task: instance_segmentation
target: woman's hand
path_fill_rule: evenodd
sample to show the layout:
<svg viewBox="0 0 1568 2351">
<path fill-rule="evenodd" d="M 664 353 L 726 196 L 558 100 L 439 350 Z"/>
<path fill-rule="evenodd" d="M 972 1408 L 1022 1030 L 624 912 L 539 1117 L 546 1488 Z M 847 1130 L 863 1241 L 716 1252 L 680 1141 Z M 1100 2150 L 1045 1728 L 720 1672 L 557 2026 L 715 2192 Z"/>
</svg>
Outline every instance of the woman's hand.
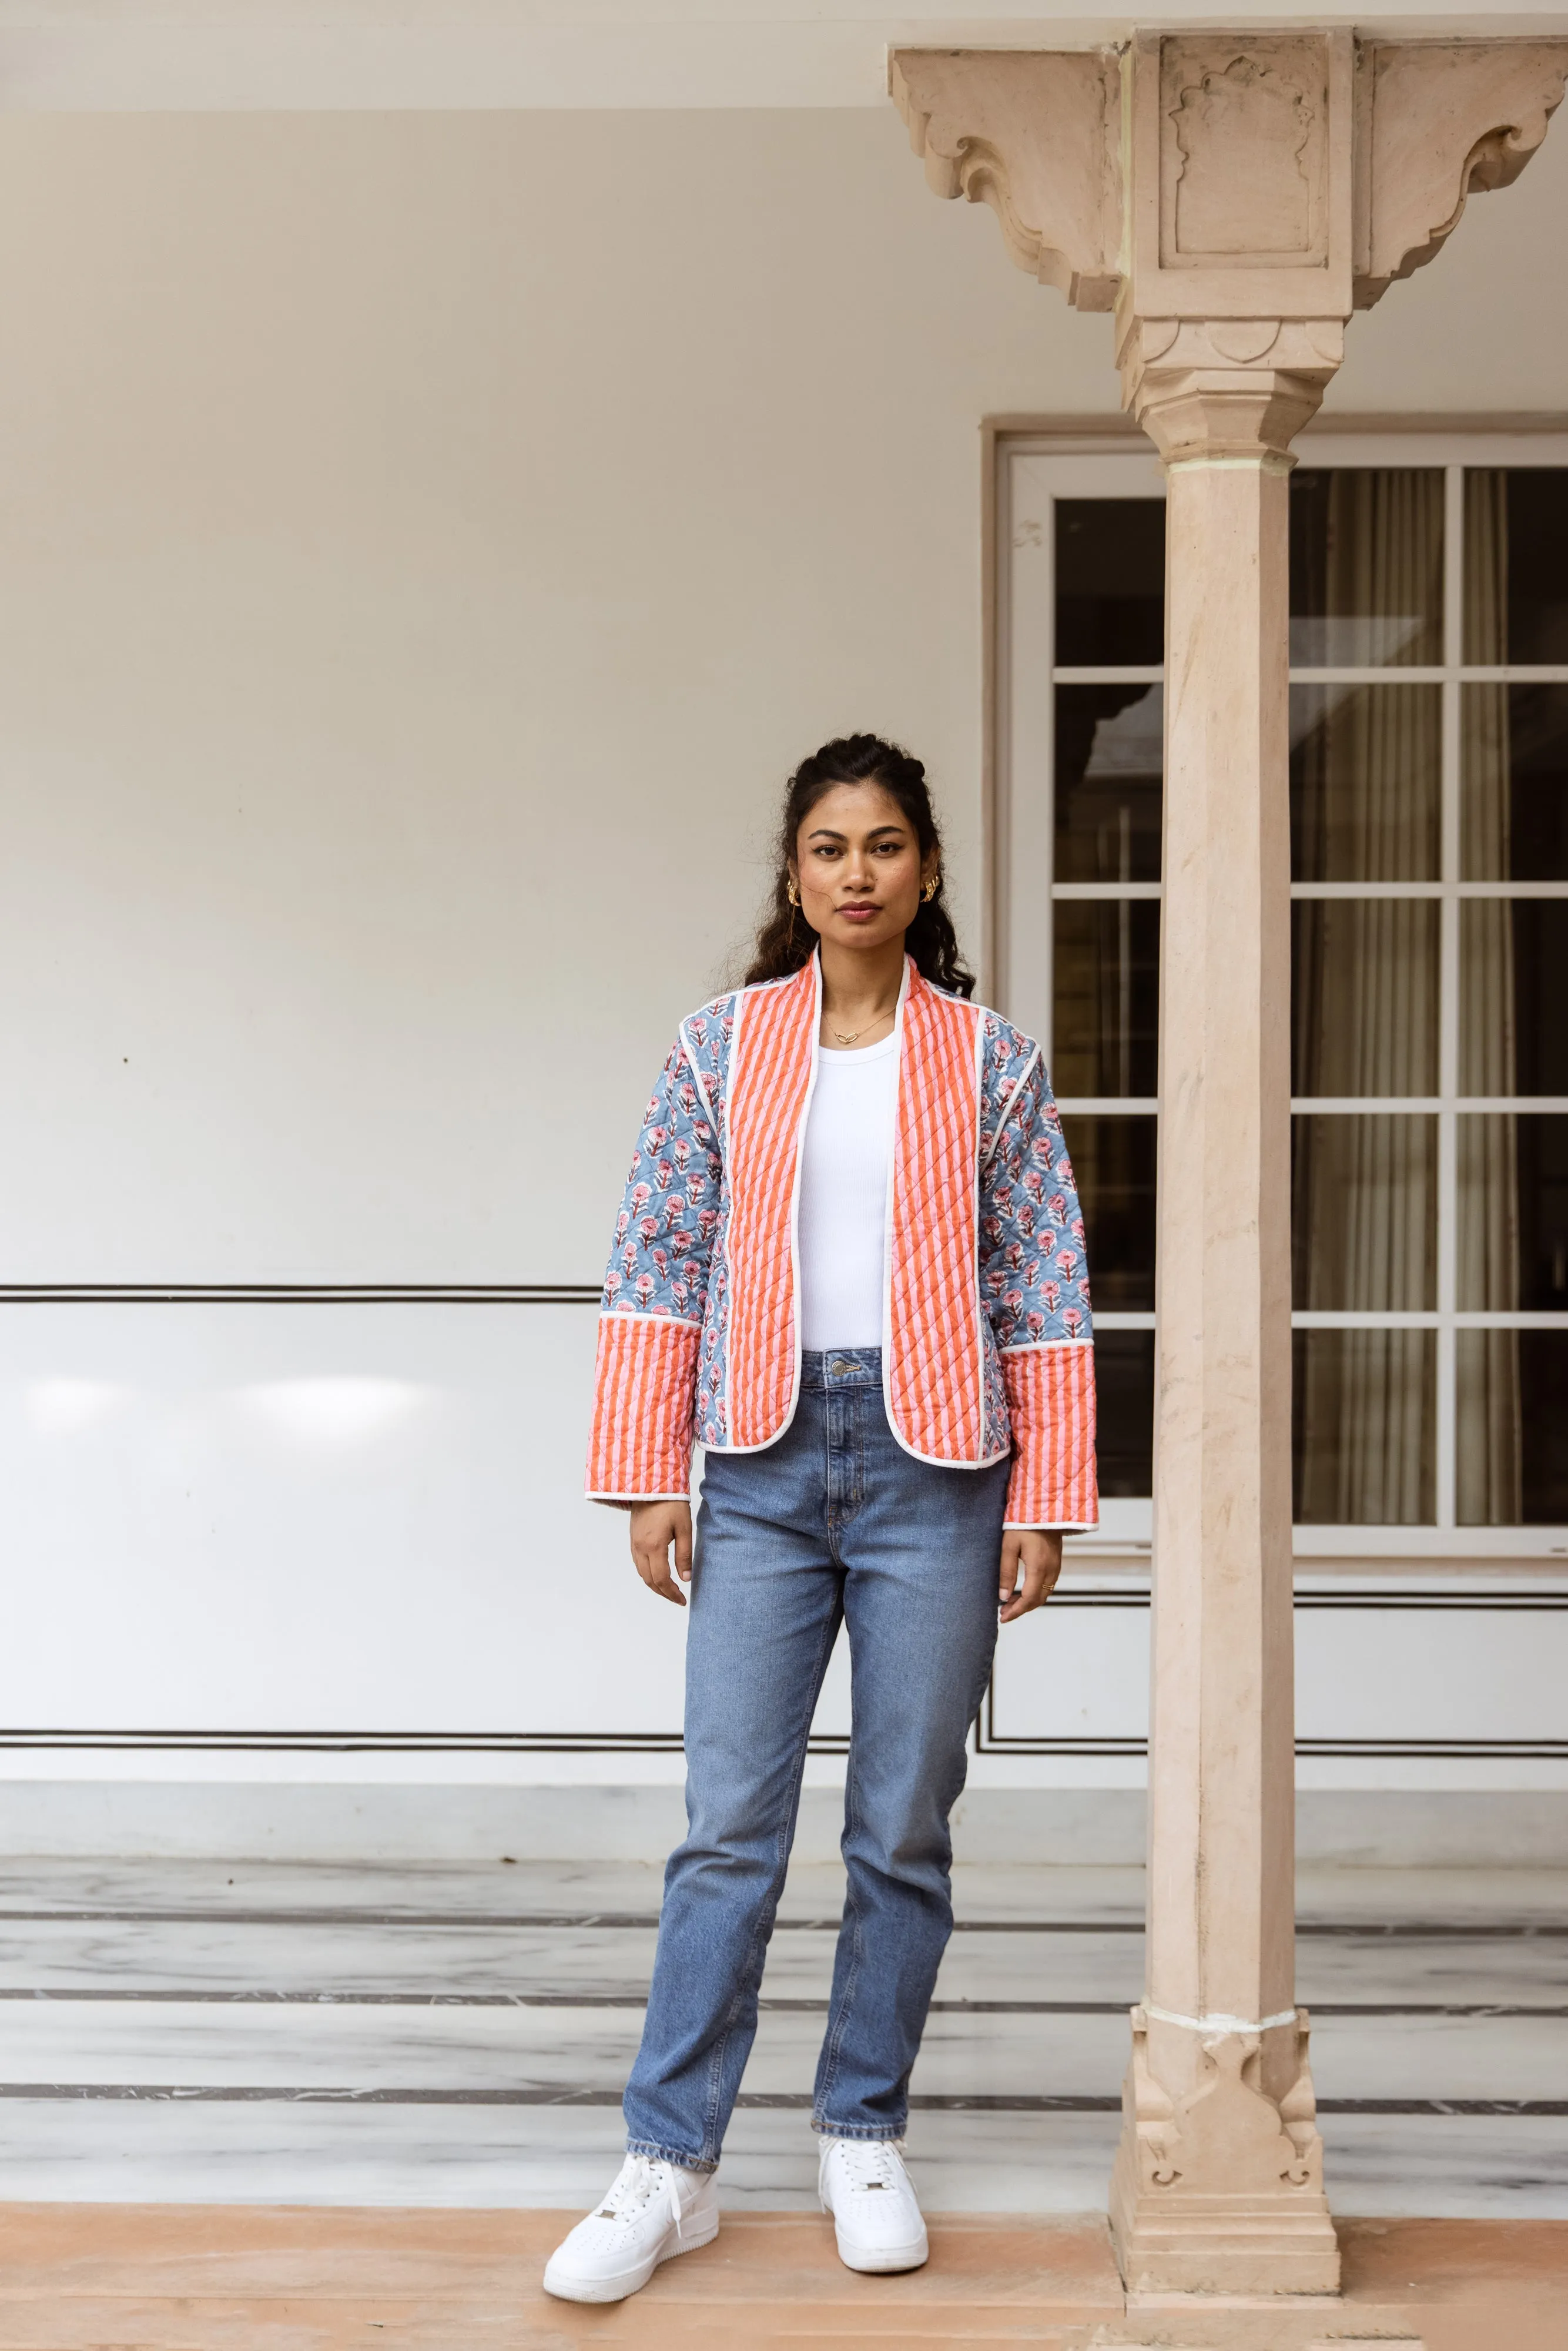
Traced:
<svg viewBox="0 0 1568 2351">
<path fill-rule="evenodd" d="M 692 1521 L 689 1503 L 684 1501 L 654 1500 L 632 1505 L 630 1536 L 632 1553 L 639 1574 L 653 1592 L 684 1608 L 687 1603 L 670 1574 L 669 1551 L 673 1541 L 674 1548 L 674 1573 L 684 1583 L 689 1583 L 692 1571 Z"/>
<path fill-rule="evenodd" d="M 1060 1577 L 1062 1560 L 1062 1539 L 1061 1533 L 1039 1531 L 1008 1530 L 1003 1532 L 999 1573 L 1000 1623 L 1006 1624 L 1043 1605 Z"/>
</svg>

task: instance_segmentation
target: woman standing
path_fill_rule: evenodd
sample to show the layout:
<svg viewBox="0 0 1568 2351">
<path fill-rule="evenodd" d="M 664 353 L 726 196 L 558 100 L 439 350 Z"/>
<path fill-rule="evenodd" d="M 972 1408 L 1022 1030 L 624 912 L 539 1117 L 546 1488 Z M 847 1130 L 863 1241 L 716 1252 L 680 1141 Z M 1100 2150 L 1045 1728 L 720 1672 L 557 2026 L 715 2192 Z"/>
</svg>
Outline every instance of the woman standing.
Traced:
<svg viewBox="0 0 1568 2351">
<path fill-rule="evenodd" d="M 543 2282 L 561 2298 L 608 2303 L 637 2291 L 662 2261 L 710 2241 L 719 2227 L 714 2174 L 757 2024 L 759 1981 L 792 1839 L 810 1723 L 841 1619 L 851 1641 L 852 1713 L 842 1849 L 849 1880 L 814 2100 L 821 2197 L 850 2268 L 902 2271 L 926 2260 L 926 2231 L 902 2157 L 909 2079 L 951 1922 L 948 1823 L 1001 1624 L 1041 1605 L 1060 1573 L 1061 1531 L 1096 1523 L 1093 1379 L 1082 1217 L 1039 1048 L 998 1016 L 974 1004 L 942 892 L 940 843 L 920 762 L 876 737 L 831 742 L 800 766 L 787 790 L 775 899 L 744 986 L 684 1022 L 648 1110 L 620 1216 L 601 1314 L 588 1486 L 593 1499 L 630 1507 L 632 1559 L 651 1590 L 692 1611 L 686 1654 L 687 1837 L 671 1857 L 643 2037 L 624 2098 L 629 2155 L 603 2203 L 556 2250 Z M 706 1448 L 695 1556 L 688 1497 L 693 1437 Z"/>
</svg>

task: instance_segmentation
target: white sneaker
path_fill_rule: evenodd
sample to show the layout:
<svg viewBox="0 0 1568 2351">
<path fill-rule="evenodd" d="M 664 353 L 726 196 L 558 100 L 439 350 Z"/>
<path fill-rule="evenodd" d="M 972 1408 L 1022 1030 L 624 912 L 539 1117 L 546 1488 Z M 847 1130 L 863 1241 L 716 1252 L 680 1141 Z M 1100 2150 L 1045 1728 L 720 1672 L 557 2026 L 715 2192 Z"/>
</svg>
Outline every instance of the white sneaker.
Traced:
<svg viewBox="0 0 1568 2351">
<path fill-rule="evenodd" d="M 883 2139 L 862 2140 L 824 2137 L 820 2158 L 820 2194 L 823 2209 L 833 2216 L 839 2253 L 846 2266 L 857 2272 L 889 2273 L 918 2268 L 928 2259 L 928 2237 L 915 2190 L 903 2160 L 902 2143 Z"/>
<path fill-rule="evenodd" d="M 643 2288 L 661 2262 L 711 2242 L 718 2231 L 716 2175 L 630 2154 L 601 2206 L 571 2230 L 548 2262 L 542 2280 L 546 2291 L 558 2298 L 584 2303 L 616 2303 Z"/>
</svg>

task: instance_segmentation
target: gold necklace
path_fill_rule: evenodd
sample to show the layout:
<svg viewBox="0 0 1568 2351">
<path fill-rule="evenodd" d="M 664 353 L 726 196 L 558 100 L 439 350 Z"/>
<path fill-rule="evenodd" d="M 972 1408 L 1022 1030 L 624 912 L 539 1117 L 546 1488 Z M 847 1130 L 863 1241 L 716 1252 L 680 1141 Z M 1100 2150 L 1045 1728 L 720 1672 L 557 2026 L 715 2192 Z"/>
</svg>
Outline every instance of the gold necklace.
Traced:
<svg viewBox="0 0 1568 2351">
<path fill-rule="evenodd" d="M 852 1046 L 871 1027 L 876 1025 L 883 1019 L 890 1017 L 891 1008 L 873 1015 L 873 1019 L 862 1025 L 862 1029 L 854 1032 L 841 1032 L 833 1028 L 832 1033 L 837 1043 L 841 1047 Z"/>
</svg>

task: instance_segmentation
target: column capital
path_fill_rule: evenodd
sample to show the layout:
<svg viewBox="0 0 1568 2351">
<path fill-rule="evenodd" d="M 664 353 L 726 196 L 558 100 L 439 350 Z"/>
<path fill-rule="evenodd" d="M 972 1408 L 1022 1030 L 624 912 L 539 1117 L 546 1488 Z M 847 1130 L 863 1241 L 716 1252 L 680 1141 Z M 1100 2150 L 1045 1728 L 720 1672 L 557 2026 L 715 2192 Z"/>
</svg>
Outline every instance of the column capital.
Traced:
<svg viewBox="0 0 1568 2351">
<path fill-rule="evenodd" d="M 1286 467 L 1290 443 L 1315 411 L 1343 355 L 1343 321 L 1336 317 L 1306 319 L 1145 319 L 1133 312 L 1122 319 L 1117 354 L 1124 404 L 1153 439 L 1166 465 L 1255 459 Z"/>
<path fill-rule="evenodd" d="M 1124 400 L 1172 463 L 1193 455 L 1282 455 L 1315 408 L 1342 356 L 1343 323 L 1436 254 L 1458 220 L 1469 193 L 1507 185 L 1540 145 L 1568 77 L 1568 41 L 1358 40 L 1349 30 L 1322 27 L 1251 33 L 1204 28 L 1138 33 L 1122 47 L 1064 52 L 895 51 L 889 83 L 936 193 L 992 205 L 1014 261 L 1083 309 L 1115 309 Z"/>
</svg>

